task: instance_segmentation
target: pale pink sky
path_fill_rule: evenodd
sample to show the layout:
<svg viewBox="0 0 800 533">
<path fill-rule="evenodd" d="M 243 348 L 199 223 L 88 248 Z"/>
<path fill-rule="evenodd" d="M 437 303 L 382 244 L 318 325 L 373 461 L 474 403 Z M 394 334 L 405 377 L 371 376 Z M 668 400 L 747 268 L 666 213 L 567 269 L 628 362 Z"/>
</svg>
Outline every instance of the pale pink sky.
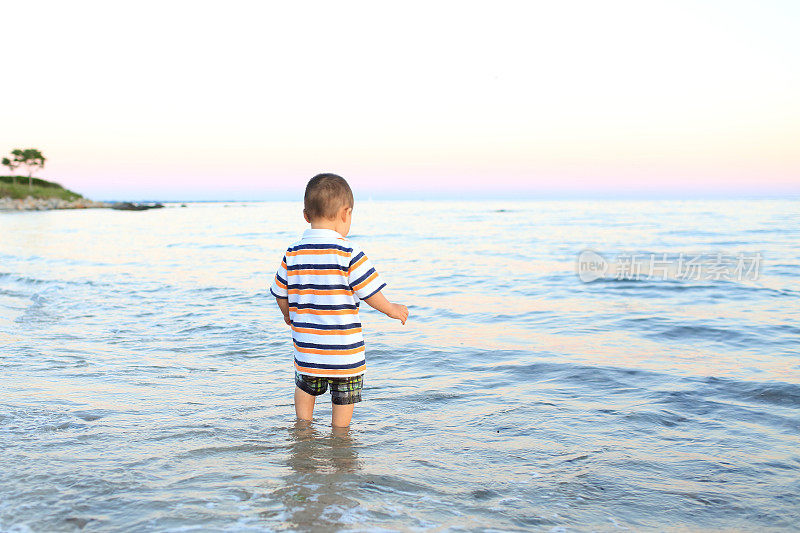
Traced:
<svg viewBox="0 0 800 533">
<path fill-rule="evenodd" d="M 296 197 L 312 174 L 325 170 L 340 173 L 363 195 L 393 197 L 651 193 L 656 194 L 800 194 L 800 4 L 793 2 L 408 2 L 393 4 L 362 2 L 292 4 L 263 2 L 25 2 L 2 4 L 0 18 L 8 22 L 0 33 L 5 73 L 0 104 L 0 153 L 19 147 L 39 147 L 49 159 L 42 175 L 95 199 L 260 199 Z"/>
</svg>

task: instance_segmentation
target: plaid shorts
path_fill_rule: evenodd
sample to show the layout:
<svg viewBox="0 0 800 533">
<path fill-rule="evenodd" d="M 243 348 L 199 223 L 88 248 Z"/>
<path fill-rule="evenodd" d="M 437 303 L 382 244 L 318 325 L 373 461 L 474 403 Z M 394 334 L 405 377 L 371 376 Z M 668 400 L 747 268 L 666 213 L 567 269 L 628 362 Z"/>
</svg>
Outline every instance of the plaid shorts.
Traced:
<svg viewBox="0 0 800 533">
<path fill-rule="evenodd" d="M 300 389 L 309 394 L 316 396 L 324 394 L 330 385 L 331 399 L 333 404 L 342 405 L 355 403 L 362 401 L 361 392 L 363 385 L 363 373 L 357 376 L 337 378 L 338 377 L 330 377 L 314 376 L 302 374 L 295 370 L 295 383 Z"/>
</svg>

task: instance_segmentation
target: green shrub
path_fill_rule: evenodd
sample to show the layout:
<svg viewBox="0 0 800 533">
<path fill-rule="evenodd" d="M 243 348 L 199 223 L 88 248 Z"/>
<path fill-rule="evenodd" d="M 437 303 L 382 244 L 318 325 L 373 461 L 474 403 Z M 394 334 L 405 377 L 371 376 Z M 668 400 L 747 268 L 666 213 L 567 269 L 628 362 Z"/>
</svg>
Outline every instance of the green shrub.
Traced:
<svg viewBox="0 0 800 533">
<path fill-rule="evenodd" d="M 82 195 L 69 190 L 56 183 L 36 178 L 32 179 L 33 187 L 29 189 L 28 178 L 26 177 L 17 176 L 17 183 L 13 184 L 14 178 L 11 176 L 0 176 L 0 197 L 10 197 L 16 199 L 23 199 L 29 196 L 36 198 L 60 198 L 66 200 L 73 200 L 78 198 L 82 198 Z"/>
</svg>

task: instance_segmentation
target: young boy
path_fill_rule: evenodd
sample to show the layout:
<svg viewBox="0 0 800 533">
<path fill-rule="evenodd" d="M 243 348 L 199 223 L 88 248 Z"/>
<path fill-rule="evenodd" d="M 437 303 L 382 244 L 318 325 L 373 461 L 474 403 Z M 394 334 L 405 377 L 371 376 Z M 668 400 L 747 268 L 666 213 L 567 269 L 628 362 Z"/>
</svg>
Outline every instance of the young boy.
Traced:
<svg viewBox="0 0 800 533">
<path fill-rule="evenodd" d="M 312 227 L 304 232 L 300 240 L 287 249 L 270 289 L 284 317 L 286 324 L 291 326 L 294 347 L 295 387 L 294 398 L 297 418 L 307 420 L 312 419 L 316 396 L 323 394 L 330 386 L 332 403 L 332 427 L 349 427 L 355 402 L 360 402 L 365 368 L 365 350 L 358 310 L 360 299 L 390 317 L 405 323 L 409 313 L 405 306 L 389 302 L 381 292 L 385 285 L 364 252 L 346 238 L 350 228 L 354 201 L 351 189 L 343 178 L 334 174 L 318 174 L 308 182 L 304 197 L 304 218 Z"/>
</svg>

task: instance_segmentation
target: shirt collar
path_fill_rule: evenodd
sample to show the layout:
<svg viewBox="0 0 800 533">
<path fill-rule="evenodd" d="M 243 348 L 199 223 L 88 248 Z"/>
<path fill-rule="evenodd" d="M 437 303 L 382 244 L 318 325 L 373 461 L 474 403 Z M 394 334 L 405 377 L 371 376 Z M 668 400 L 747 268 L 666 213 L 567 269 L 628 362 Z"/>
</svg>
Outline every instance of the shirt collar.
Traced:
<svg viewBox="0 0 800 533">
<path fill-rule="evenodd" d="M 321 228 L 307 228 L 304 232 L 301 239 L 314 238 L 326 238 L 343 239 L 342 235 L 336 231 L 331 229 Z"/>
</svg>

